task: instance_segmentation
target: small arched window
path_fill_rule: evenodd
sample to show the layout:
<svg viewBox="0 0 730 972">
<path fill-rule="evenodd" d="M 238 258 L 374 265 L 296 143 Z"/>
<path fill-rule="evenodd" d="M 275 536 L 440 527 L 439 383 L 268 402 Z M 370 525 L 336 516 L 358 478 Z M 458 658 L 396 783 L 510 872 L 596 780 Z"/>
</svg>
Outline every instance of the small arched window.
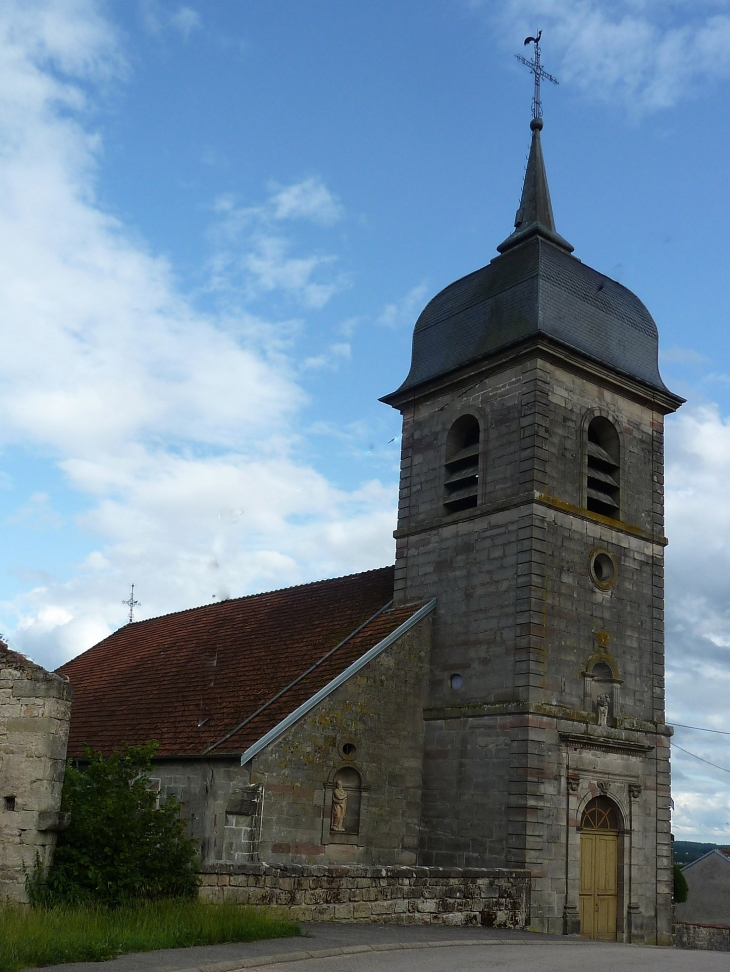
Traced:
<svg viewBox="0 0 730 972">
<path fill-rule="evenodd" d="M 599 416 L 593 419 L 588 426 L 587 457 L 587 507 L 590 511 L 614 518 L 619 518 L 620 508 L 620 443 L 618 434 L 612 423 L 605 418 Z"/>
<path fill-rule="evenodd" d="M 455 422 L 447 436 L 445 470 L 445 489 L 444 504 L 449 513 L 477 506 L 478 500 L 479 458 L 480 442 L 480 428 L 477 419 L 470 415 L 464 415 Z"/>
<path fill-rule="evenodd" d="M 593 799 L 587 804 L 582 817 L 581 828 L 585 830 L 616 832 L 621 831 L 621 823 L 619 811 L 615 804 L 606 797 L 601 796 Z"/>
<path fill-rule="evenodd" d="M 354 767 L 344 767 L 336 772 L 333 780 L 332 801 L 330 828 L 331 833 L 351 834 L 358 835 L 360 826 L 361 788 L 361 776 Z"/>
</svg>

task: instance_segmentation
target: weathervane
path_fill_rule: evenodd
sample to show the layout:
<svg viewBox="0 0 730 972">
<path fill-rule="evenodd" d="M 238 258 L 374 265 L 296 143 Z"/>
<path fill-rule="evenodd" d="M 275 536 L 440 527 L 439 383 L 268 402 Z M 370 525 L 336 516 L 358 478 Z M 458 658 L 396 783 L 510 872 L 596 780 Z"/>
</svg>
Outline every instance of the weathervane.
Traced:
<svg viewBox="0 0 730 972">
<path fill-rule="evenodd" d="M 130 598 L 122 601 L 123 604 L 129 607 L 128 623 L 134 623 L 134 608 L 141 603 L 134 598 L 134 584 L 131 584 L 131 591 Z"/>
<path fill-rule="evenodd" d="M 544 78 L 552 83 L 556 85 L 559 83 L 557 79 L 544 70 L 540 62 L 540 42 L 542 31 L 539 30 L 536 37 L 527 37 L 524 42 L 525 47 L 530 43 L 534 43 L 534 60 L 529 60 L 521 55 L 515 55 L 518 60 L 529 68 L 534 75 L 534 92 L 532 104 L 533 120 L 542 119 L 542 108 L 540 92 L 541 79 Z"/>
</svg>

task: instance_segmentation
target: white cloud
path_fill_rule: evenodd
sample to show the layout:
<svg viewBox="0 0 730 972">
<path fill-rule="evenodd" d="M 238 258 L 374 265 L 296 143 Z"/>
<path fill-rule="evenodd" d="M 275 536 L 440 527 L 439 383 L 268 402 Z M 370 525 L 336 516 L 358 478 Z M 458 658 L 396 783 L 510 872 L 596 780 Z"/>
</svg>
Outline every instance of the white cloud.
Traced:
<svg viewBox="0 0 730 972">
<path fill-rule="evenodd" d="M 75 520 L 78 534 L 91 538 L 81 562 L 67 581 L 36 574 L 35 586 L 0 606 L 14 646 L 52 667 L 101 638 L 125 618 L 122 600 L 134 580 L 144 617 L 208 601 L 214 596 L 236 595 L 390 562 L 396 489 L 373 482 L 350 494 L 334 487 L 306 461 L 296 417 L 305 400 L 289 353 L 301 321 L 267 319 L 246 307 L 247 299 L 283 294 L 303 309 L 320 307 L 346 282 L 332 275 L 334 255 L 309 253 L 282 232 L 284 220 L 303 219 L 330 226 L 340 206 L 319 180 L 274 189 L 267 200 L 246 210 L 230 199 L 219 204 L 215 242 L 222 312 L 201 314 L 178 288 L 173 268 L 152 253 L 96 200 L 95 178 L 102 144 L 83 113 L 96 85 L 125 69 L 117 41 L 92 0 L 39 1 L 0 7 L 0 305 L 3 309 L 3 352 L 0 356 L 0 444 L 41 451 L 61 469 L 68 487 L 87 507 Z M 56 524 L 50 499 L 38 492 L 14 516 L 45 529 Z M 328 365 L 347 356 L 350 347 L 341 341 L 326 350 Z M 64 64 L 62 81 L 49 68 L 50 63 Z M 164 8 L 147 4 L 151 16 Z"/>
<path fill-rule="evenodd" d="M 285 238 L 260 233 L 253 241 L 253 247 L 240 258 L 239 266 L 250 275 L 249 293 L 253 295 L 266 294 L 276 290 L 284 290 L 298 297 L 306 307 L 321 309 L 341 288 L 340 281 L 319 282 L 314 279 L 316 272 L 333 263 L 336 259 L 332 256 L 296 257 L 289 255 L 290 245 Z"/>
<path fill-rule="evenodd" d="M 559 76 L 560 82 L 579 90 L 593 101 L 622 104 L 634 112 L 666 108 L 696 92 L 704 85 L 724 80 L 730 75 L 730 62 L 726 55 L 730 40 L 730 4 L 725 0 L 554 0 L 504 0 L 498 5 L 472 0 L 471 6 L 481 7 L 498 20 L 505 42 L 514 47 L 522 37 L 532 34 L 538 25 L 544 30 L 544 58 L 549 71 Z"/>
<path fill-rule="evenodd" d="M 302 370 L 319 370 L 323 369 L 336 370 L 343 360 L 349 360 L 351 357 L 351 346 L 349 342 L 337 342 L 331 344 L 319 355 L 306 358 L 301 365 Z"/>
<path fill-rule="evenodd" d="M 378 566 L 393 559 L 390 540 L 397 490 L 372 481 L 351 494 L 336 489 L 314 470 L 285 456 L 247 461 L 235 453 L 208 460 L 162 454 L 140 453 L 138 466 L 119 463 L 118 476 L 79 524 L 104 541 L 70 582 L 39 585 L 15 602 L 22 619 L 15 636 L 17 644 L 42 662 L 69 657 L 103 637 L 123 619 L 122 593 L 132 580 L 141 605 L 136 614 L 142 618 L 220 598 Z M 70 471 L 77 489 L 94 489 L 99 479 L 111 474 L 106 462 L 97 470 L 89 463 Z M 93 641 L 81 641 L 90 631 L 95 635 Z"/>
<path fill-rule="evenodd" d="M 166 30 L 170 29 L 180 34 L 186 42 L 193 31 L 201 28 L 202 20 L 198 11 L 188 5 L 181 5 L 172 10 L 161 0 L 138 0 L 138 8 L 141 23 L 146 32 L 154 36 L 159 36 Z"/>
<path fill-rule="evenodd" d="M 412 288 L 405 296 L 394 302 L 387 304 L 375 322 L 388 327 L 396 327 L 402 325 L 413 326 L 418 315 L 423 308 L 428 291 L 428 285 L 424 282 Z"/>
<path fill-rule="evenodd" d="M 170 15 L 170 25 L 181 33 L 186 41 L 190 35 L 195 29 L 199 29 L 202 24 L 200 14 L 192 8 L 185 6 L 181 6 L 175 12 Z"/>
<path fill-rule="evenodd" d="M 340 203 L 319 178 L 310 178 L 288 187 L 271 186 L 275 190 L 269 202 L 273 208 L 273 216 L 276 220 L 299 219 L 307 219 L 325 226 L 333 225 L 342 218 L 344 210 Z"/>
<path fill-rule="evenodd" d="M 37 530 L 55 529 L 61 526 L 63 522 L 63 518 L 52 509 L 49 495 L 41 491 L 37 491 L 31 495 L 27 502 L 17 509 L 13 514 L 5 519 L 8 524 L 28 526 Z"/>
<path fill-rule="evenodd" d="M 727 701 L 730 690 L 730 495 L 726 486 L 730 479 L 730 420 L 722 418 L 715 406 L 691 409 L 685 406 L 667 426 L 666 513 L 669 542 L 666 553 L 667 669 L 668 721 L 730 731 Z M 674 789 L 676 808 L 674 819 L 676 836 L 727 835 L 730 830 L 730 775 L 702 764 L 675 748 L 673 756 Z M 677 728 L 675 740 L 683 748 L 730 770 L 729 737 Z"/>
<path fill-rule="evenodd" d="M 261 205 L 243 206 L 230 194 L 220 196 L 215 203 L 216 222 L 210 233 L 214 251 L 210 262 L 211 288 L 220 292 L 243 289 L 247 297 L 252 300 L 280 290 L 305 308 L 320 309 L 336 294 L 349 286 L 346 275 L 330 273 L 338 261 L 334 255 L 323 253 L 304 256 L 294 255 L 292 239 L 282 234 L 279 224 L 286 220 L 303 219 L 324 226 L 330 225 L 341 217 L 343 209 L 321 180 L 311 178 L 284 187 L 271 185 L 269 198 Z"/>
</svg>

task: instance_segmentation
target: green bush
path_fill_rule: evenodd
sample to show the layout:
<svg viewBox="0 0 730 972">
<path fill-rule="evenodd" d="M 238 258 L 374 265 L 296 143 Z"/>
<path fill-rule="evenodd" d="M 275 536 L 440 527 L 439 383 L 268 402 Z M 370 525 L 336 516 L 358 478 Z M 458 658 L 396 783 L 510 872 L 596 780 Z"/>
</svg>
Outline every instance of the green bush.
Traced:
<svg viewBox="0 0 730 972">
<path fill-rule="evenodd" d="M 157 808 L 157 795 L 149 789 L 149 773 L 158 744 L 129 747 L 106 758 L 90 748 L 86 749 L 87 766 L 82 770 L 69 763 L 66 768 L 61 809 L 71 815 L 69 828 L 60 834 L 52 865 L 46 877 L 38 866 L 27 883 L 31 904 L 47 906 L 68 903 L 94 902 L 114 907 L 133 900 L 195 895 L 197 887 L 195 843 L 185 836 L 179 802 L 170 798 Z"/>
<path fill-rule="evenodd" d="M 674 900 L 678 903 L 682 903 L 687 901 L 688 893 L 688 887 L 686 879 L 679 865 L 674 863 L 673 867 L 674 883 Z"/>
<path fill-rule="evenodd" d="M 104 961 L 123 953 L 244 941 L 299 935 L 299 926 L 273 913 L 232 904 L 210 905 L 187 897 L 111 908 L 97 905 L 63 906 L 46 909 L 32 909 L 20 906 L 0 906 L 0 972 L 14 972 L 18 969 L 70 962 Z"/>
</svg>

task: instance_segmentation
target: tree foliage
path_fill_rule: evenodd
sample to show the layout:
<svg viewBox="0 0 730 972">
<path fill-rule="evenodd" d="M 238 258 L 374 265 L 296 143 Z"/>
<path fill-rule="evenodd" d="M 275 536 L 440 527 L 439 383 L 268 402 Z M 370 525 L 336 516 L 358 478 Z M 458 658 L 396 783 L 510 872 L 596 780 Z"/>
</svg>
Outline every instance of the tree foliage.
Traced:
<svg viewBox="0 0 730 972">
<path fill-rule="evenodd" d="M 86 752 L 87 766 L 81 770 L 70 763 L 66 767 L 61 810 L 70 813 L 70 826 L 60 836 L 48 876 L 36 874 L 28 883 L 32 903 L 50 904 L 93 901 L 106 905 L 115 906 L 134 900 L 194 895 L 197 887 L 195 843 L 185 835 L 178 801 L 171 797 L 158 807 L 157 794 L 150 790 L 149 774 L 158 744 L 149 743 L 126 748 L 107 757 L 87 746 Z"/>
<path fill-rule="evenodd" d="M 687 901 L 688 893 L 688 884 L 679 864 L 673 864 L 674 886 L 674 900 L 678 903 L 683 903 Z"/>
</svg>

